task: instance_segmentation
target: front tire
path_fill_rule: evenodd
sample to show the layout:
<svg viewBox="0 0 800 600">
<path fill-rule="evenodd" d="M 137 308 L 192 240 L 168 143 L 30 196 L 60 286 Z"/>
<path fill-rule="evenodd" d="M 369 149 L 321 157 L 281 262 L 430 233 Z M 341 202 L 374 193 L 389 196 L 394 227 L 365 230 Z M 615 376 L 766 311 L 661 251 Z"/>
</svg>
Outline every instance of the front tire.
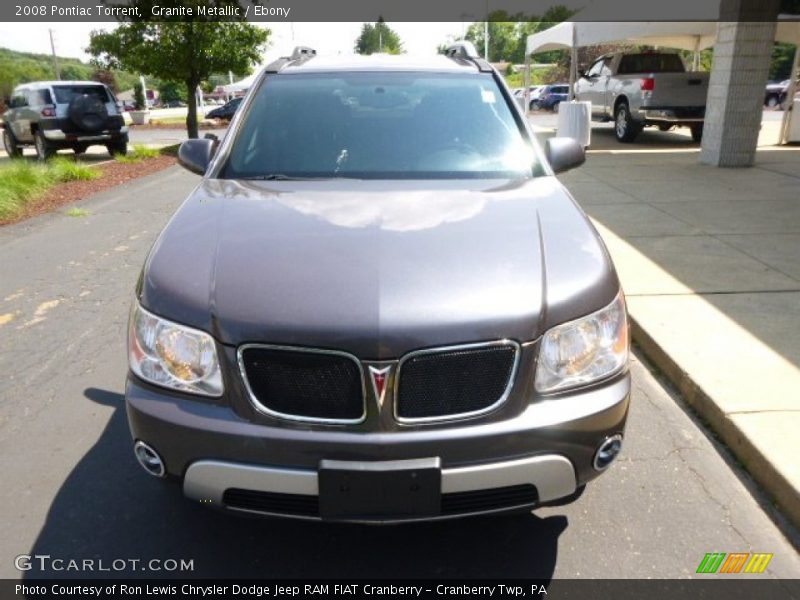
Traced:
<svg viewBox="0 0 800 600">
<path fill-rule="evenodd" d="M 625 143 L 629 143 L 633 142 L 640 132 L 642 127 L 634 121 L 630 112 L 627 102 L 623 101 L 618 104 L 615 111 L 615 123 L 614 130 L 616 139 L 620 142 Z"/>
<path fill-rule="evenodd" d="M 766 106 L 769 108 L 774 109 L 780 103 L 778 97 L 773 95 L 769 96 L 766 102 Z"/>
<path fill-rule="evenodd" d="M 56 150 L 48 141 L 45 137 L 42 131 L 36 131 L 34 135 L 34 145 L 36 150 L 37 156 L 40 161 L 44 161 L 50 158 L 55 154 Z"/>
<path fill-rule="evenodd" d="M 703 123 L 690 126 L 691 135 L 693 142 L 701 142 L 703 133 Z"/>
<path fill-rule="evenodd" d="M 8 128 L 3 128 L 3 144 L 6 152 L 10 158 L 17 158 L 21 157 L 23 153 L 21 148 L 17 144 L 16 140 L 14 139 L 13 135 Z"/>
</svg>

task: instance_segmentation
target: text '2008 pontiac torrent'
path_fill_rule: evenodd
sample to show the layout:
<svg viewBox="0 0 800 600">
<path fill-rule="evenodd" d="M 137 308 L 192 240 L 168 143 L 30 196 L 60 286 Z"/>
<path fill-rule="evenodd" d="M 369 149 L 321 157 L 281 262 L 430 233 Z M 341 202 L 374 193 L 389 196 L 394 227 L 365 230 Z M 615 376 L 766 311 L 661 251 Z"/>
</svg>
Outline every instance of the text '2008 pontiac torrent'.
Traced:
<svg viewBox="0 0 800 600">
<path fill-rule="evenodd" d="M 614 268 L 596 230 L 553 174 L 584 162 L 583 149 L 570 139 L 553 138 L 541 149 L 500 76 L 466 44 L 420 61 L 398 55 L 325 59 L 304 48 L 264 69 L 247 95 L 223 140 L 189 140 L 179 150 L 179 162 L 204 178 L 162 231 L 145 264 L 136 289 L 130 322 L 126 405 L 138 460 L 151 475 L 180 480 L 186 497 L 232 511 L 327 520 L 374 522 L 424 520 L 523 509 L 576 498 L 585 484 L 609 466 L 620 450 L 630 400 L 629 335 L 624 299 Z"/>
</svg>

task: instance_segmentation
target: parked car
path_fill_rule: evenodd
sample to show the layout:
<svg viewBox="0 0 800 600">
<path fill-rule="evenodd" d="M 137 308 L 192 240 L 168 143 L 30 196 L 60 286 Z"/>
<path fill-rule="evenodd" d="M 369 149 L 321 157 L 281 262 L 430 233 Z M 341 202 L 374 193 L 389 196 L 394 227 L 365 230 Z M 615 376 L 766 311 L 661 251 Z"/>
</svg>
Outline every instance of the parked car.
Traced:
<svg viewBox="0 0 800 600">
<path fill-rule="evenodd" d="M 404 56 L 316 57 L 305 51 L 273 63 L 256 78 L 225 140 L 195 139 L 182 143 L 177 160 L 203 179 L 160 234 L 147 259 L 135 290 L 129 329 L 129 372 L 125 396 L 135 455 L 149 475 L 180 480 L 185 496 L 204 505 L 242 513 L 357 522 L 413 521 L 517 510 L 575 499 L 585 484 L 601 474 L 620 452 L 631 386 L 628 368 L 629 336 L 624 298 L 611 259 L 591 221 L 553 175 L 583 163 L 584 151 L 572 138 L 552 138 L 542 150 L 522 113 L 508 96 L 501 76 L 466 43 L 424 62 Z"/>
<path fill-rule="evenodd" d="M 206 118 L 213 119 L 231 120 L 236 112 L 243 99 L 242 96 L 231 100 L 222 106 L 206 113 Z"/>
<path fill-rule="evenodd" d="M 765 94 L 765 105 L 770 108 L 780 108 L 785 110 L 788 104 L 787 99 L 791 80 L 787 79 L 780 82 L 767 83 Z M 795 92 L 795 98 L 800 97 L 800 80 L 795 87 L 799 90 Z"/>
<path fill-rule="evenodd" d="M 182 108 L 187 106 L 188 105 L 184 102 L 176 99 L 177 100 L 172 100 L 168 102 L 164 105 L 166 108 Z"/>
<path fill-rule="evenodd" d="M 539 110 L 540 106 L 539 101 L 541 97 L 541 93 L 544 91 L 547 86 L 543 85 L 539 85 L 537 86 L 531 86 L 529 94 L 529 108 L 532 110 Z"/>
<path fill-rule="evenodd" d="M 41 160 L 48 158 L 61 148 L 70 148 L 77 154 L 83 154 L 90 145 L 104 145 L 112 155 L 127 153 L 128 132 L 114 95 L 108 87 L 101 83 L 90 81 L 28 82 L 15 88 L 12 93 L 8 110 L 3 115 L 3 145 L 10 157 L 21 156 L 24 147 L 33 146 Z"/>
<path fill-rule="evenodd" d="M 544 86 L 536 100 L 531 101 L 530 106 L 532 110 L 541 109 L 555 111 L 560 103 L 569 99 L 569 84 L 557 84 Z"/>
<path fill-rule="evenodd" d="M 700 141 L 702 135 L 709 75 L 701 72 L 686 72 L 683 61 L 676 52 L 649 52 L 613 53 L 598 57 L 586 72 L 581 72 L 575 87 L 576 100 L 592 102 L 592 118 L 599 121 L 615 121 L 615 137 L 621 142 L 633 142 L 644 127 L 651 125 L 666 129 L 676 126 L 685 126 L 690 128 L 693 141 Z"/>
</svg>

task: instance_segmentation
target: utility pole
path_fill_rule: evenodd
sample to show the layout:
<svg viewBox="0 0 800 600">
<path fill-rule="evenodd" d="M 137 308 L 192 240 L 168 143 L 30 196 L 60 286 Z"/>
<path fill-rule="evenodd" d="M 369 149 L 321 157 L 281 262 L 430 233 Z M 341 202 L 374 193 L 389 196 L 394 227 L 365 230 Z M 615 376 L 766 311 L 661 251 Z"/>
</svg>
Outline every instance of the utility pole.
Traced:
<svg viewBox="0 0 800 600">
<path fill-rule="evenodd" d="M 486 19 L 484 27 L 484 58 L 488 63 L 489 51 L 489 21 L 490 15 L 489 4 L 489 0 L 486 0 Z"/>
<path fill-rule="evenodd" d="M 53 30 L 49 29 L 50 42 L 52 55 L 54 66 L 55 76 L 57 80 L 61 80 L 60 71 L 54 43 Z"/>
</svg>

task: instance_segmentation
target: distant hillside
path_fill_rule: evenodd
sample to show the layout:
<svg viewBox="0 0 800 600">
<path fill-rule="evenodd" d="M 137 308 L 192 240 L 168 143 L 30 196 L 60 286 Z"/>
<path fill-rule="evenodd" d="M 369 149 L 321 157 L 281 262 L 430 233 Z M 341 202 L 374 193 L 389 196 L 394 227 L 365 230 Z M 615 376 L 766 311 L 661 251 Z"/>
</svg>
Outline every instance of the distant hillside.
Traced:
<svg viewBox="0 0 800 600">
<path fill-rule="evenodd" d="M 56 79 L 51 55 L 19 52 L 5 48 L 0 48 L 0 101 L 9 95 L 15 86 L 29 81 L 50 80 Z M 78 59 L 58 57 L 62 80 L 91 80 L 96 69 L 95 67 Z M 115 74 L 119 90 L 131 89 L 138 77 L 131 73 L 116 71 Z"/>
</svg>

